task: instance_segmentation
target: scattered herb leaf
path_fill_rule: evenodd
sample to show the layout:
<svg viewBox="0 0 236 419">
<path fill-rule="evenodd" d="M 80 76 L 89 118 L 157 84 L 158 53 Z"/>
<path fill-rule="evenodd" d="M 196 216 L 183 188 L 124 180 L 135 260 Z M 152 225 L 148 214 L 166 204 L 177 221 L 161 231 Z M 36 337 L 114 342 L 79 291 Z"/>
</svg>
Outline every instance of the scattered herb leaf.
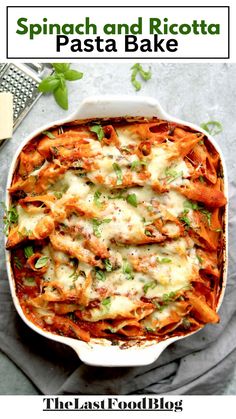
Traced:
<svg viewBox="0 0 236 419">
<path fill-rule="evenodd" d="M 105 268 L 107 272 L 111 272 L 113 269 L 113 267 L 110 260 L 107 258 L 108 259 L 104 259 L 104 262 Z"/>
<path fill-rule="evenodd" d="M 155 288 L 157 284 L 156 281 L 152 281 L 147 283 L 143 286 L 143 289 L 145 294 L 147 293 L 149 288 L 152 289 L 154 289 Z"/>
<path fill-rule="evenodd" d="M 101 140 L 105 137 L 103 129 L 101 125 L 97 124 L 98 125 L 94 125 L 89 128 L 91 132 L 94 132 L 96 134 L 99 141 L 103 141 Z"/>
<path fill-rule="evenodd" d="M 17 223 L 18 221 L 18 214 L 15 206 L 10 206 L 8 211 L 4 202 L 3 204 L 3 202 L 1 203 L 4 209 L 5 213 L 3 217 L 4 229 L 4 234 L 7 235 L 8 235 L 9 230 L 12 225 Z"/>
<path fill-rule="evenodd" d="M 20 270 L 22 268 L 22 264 L 20 260 L 16 255 L 14 258 L 14 261 L 16 268 Z"/>
<path fill-rule="evenodd" d="M 128 261 L 125 261 L 123 265 L 123 266 L 122 270 L 125 275 L 127 280 L 133 280 L 134 276 L 133 272 L 132 267 Z"/>
<path fill-rule="evenodd" d="M 103 300 L 101 302 L 104 307 L 109 310 L 111 305 L 111 297 L 108 297 Z"/>
<path fill-rule="evenodd" d="M 138 206 L 137 197 L 135 193 L 131 194 L 128 194 L 126 198 L 126 201 L 133 206 L 136 207 Z"/>
<path fill-rule="evenodd" d="M 209 121 L 205 123 L 203 123 L 200 125 L 201 127 L 202 128 L 211 135 L 214 136 L 222 132 L 223 128 L 222 124 L 220 122 L 216 121 Z"/>
<path fill-rule="evenodd" d="M 161 258 L 157 257 L 156 260 L 157 262 L 161 264 L 170 263 L 172 262 L 172 259 L 168 258 Z"/>
<path fill-rule="evenodd" d="M 113 163 L 113 165 L 112 165 L 114 170 L 117 177 L 117 185 L 122 185 L 123 180 L 123 176 L 121 168 L 117 163 Z"/>
<path fill-rule="evenodd" d="M 47 265 L 49 258 L 50 257 L 44 256 L 41 257 L 36 261 L 35 266 L 36 269 L 39 269 Z"/>
<path fill-rule="evenodd" d="M 27 259 L 33 255 L 34 253 L 33 247 L 31 246 L 26 246 L 24 249 L 24 254 Z"/>
<path fill-rule="evenodd" d="M 137 75 L 139 74 L 144 81 L 149 81 L 147 80 L 151 79 L 152 73 L 150 68 L 149 71 L 144 71 L 144 70 L 141 64 L 137 63 L 131 67 L 132 72 L 131 75 L 131 82 L 137 92 L 138 91 L 140 90 L 142 86 L 140 82 L 136 80 Z"/>
<path fill-rule="evenodd" d="M 98 281 L 102 281 L 104 282 L 106 280 L 106 276 L 104 272 L 100 269 L 96 267 L 95 270 L 95 276 Z"/>
<path fill-rule="evenodd" d="M 47 136 L 47 137 L 51 139 L 55 139 L 57 137 L 53 136 L 55 135 L 53 134 L 49 131 L 43 131 L 42 134 Z"/>
</svg>

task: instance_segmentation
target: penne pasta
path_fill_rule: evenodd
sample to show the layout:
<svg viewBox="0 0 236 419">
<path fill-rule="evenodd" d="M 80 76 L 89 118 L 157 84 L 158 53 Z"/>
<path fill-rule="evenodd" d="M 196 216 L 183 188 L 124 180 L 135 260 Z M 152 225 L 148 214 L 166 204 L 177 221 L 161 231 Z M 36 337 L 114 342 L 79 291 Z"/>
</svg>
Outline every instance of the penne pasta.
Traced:
<svg viewBox="0 0 236 419">
<path fill-rule="evenodd" d="M 177 335 L 184 335 L 202 327 L 207 323 L 217 323 L 219 319 L 216 309 L 220 294 L 223 262 L 224 226 L 223 220 L 226 201 L 222 185 L 220 159 L 218 153 L 203 134 L 187 127 L 154 118 L 150 120 L 123 120 L 75 122 L 61 129 L 53 128 L 49 134 L 43 133 L 29 142 L 21 152 L 10 189 L 12 203 L 5 220 L 8 234 L 6 247 L 11 251 L 11 260 L 18 298 L 26 317 L 40 328 L 51 332 L 87 342 L 92 338 L 104 338 L 112 340 L 153 339 L 158 341 Z"/>
</svg>

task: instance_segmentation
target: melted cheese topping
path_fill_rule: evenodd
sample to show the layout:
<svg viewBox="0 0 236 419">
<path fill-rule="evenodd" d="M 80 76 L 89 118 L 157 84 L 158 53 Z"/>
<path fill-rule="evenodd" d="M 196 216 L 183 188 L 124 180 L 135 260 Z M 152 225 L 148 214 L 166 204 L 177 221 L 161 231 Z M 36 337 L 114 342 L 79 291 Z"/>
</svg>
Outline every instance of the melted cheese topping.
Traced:
<svg viewBox="0 0 236 419">
<path fill-rule="evenodd" d="M 66 300 L 74 301 L 85 309 L 81 313 L 83 321 L 92 322 L 103 320 L 126 318 L 143 320 L 143 327 L 152 328 L 165 321 L 177 307 L 173 295 L 178 296 L 191 287 L 191 283 L 198 275 L 200 265 L 194 242 L 187 235 L 179 218 L 184 213 L 186 199 L 175 187 L 188 184 L 189 170 L 184 160 L 179 154 L 175 143 L 169 141 L 159 144 L 153 144 L 151 153 L 141 159 L 136 152 L 138 142 L 142 140 L 135 132 L 131 133 L 128 128 L 118 128 L 116 132 L 120 143 L 108 145 L 93 138 L 85 138 L 92 152 L 96 154 L 95 158 L 89 157 L 77 159 L 82 168 L 70 167 L 48 186 L 46 193 L 57 197 L 46 212 L 43 208 L 31 213 L 17 205 L 20 233 L 25 229 L 33 232 L 46 213 L 54 220 L 54 229 L 48 233 L 49 243 L 43 247 L 42 254 L 48 258 L 47 268 L 43 275 L 45 283 L 43 293 L 49 301 L 62 301 L 66 294 Z M 33 171 L 30 175 L 37 175 L 49 163 L 45 161 L 41 168 Z M 164 187 L 162 194 L 155 191 L 156 183 Z M 169 304 L 163 304 L 165 295 L 171 295 Z M 193 223 L 191 209 L 188 215 Z M 83 164 L 88 168 L 83 171 Z"/>
</svg>

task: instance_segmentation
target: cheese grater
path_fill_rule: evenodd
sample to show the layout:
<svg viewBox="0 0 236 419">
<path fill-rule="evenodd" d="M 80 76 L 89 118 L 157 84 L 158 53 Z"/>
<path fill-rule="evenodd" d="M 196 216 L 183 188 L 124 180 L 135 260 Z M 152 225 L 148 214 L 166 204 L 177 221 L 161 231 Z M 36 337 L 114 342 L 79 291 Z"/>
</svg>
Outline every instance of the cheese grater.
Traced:
<svg viewBox="0 0 236 419">
<path fill-rule="evenodd" d="M 51 74 L 53 70 L 50 64 L 30 63 L 25 64 L 5 63 L 0 63 L 0 92 L 9 92 L 13 94 L 13 118 L 14 124 L 13 129 L 15 130 L 17 126 L 21 123 L 24 118 L 41 95 L 37 88 L 42 79 Z M 1 144 L 4 142 L 4 139 Z"/>
</svg>

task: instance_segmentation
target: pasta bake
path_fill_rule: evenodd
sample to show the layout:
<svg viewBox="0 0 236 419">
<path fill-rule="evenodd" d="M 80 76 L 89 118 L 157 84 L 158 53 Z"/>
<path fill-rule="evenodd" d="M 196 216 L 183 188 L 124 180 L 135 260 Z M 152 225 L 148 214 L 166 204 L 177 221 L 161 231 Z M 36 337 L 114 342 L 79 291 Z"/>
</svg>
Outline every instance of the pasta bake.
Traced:
<svg viewBox="0 0 236 419">
<path fill-rule="evenodd" d="M 158 119 L 116 119 L 109 120 L 78 121 L 43 132 L 26 144 L 19 156 L 10 190 L 11 204 L 5 216 L 7 247 L 11 252 L 11 261 L 17 296 L 25 316 L 42 330 L 88 342 L 92 338 L 107 338 L 114 343 L 126 340 L 151 340 L 160 341 L 172 336 L 182 336 L 199 329 L 207 323 L 216 323 L 220 320 L 216 311 L 222 285 L 224 237 L 224 213 L 226 200 L 223 189 L 222 169 L 219 154 L 204 134 L 186 126 Z"/>
</svg>

